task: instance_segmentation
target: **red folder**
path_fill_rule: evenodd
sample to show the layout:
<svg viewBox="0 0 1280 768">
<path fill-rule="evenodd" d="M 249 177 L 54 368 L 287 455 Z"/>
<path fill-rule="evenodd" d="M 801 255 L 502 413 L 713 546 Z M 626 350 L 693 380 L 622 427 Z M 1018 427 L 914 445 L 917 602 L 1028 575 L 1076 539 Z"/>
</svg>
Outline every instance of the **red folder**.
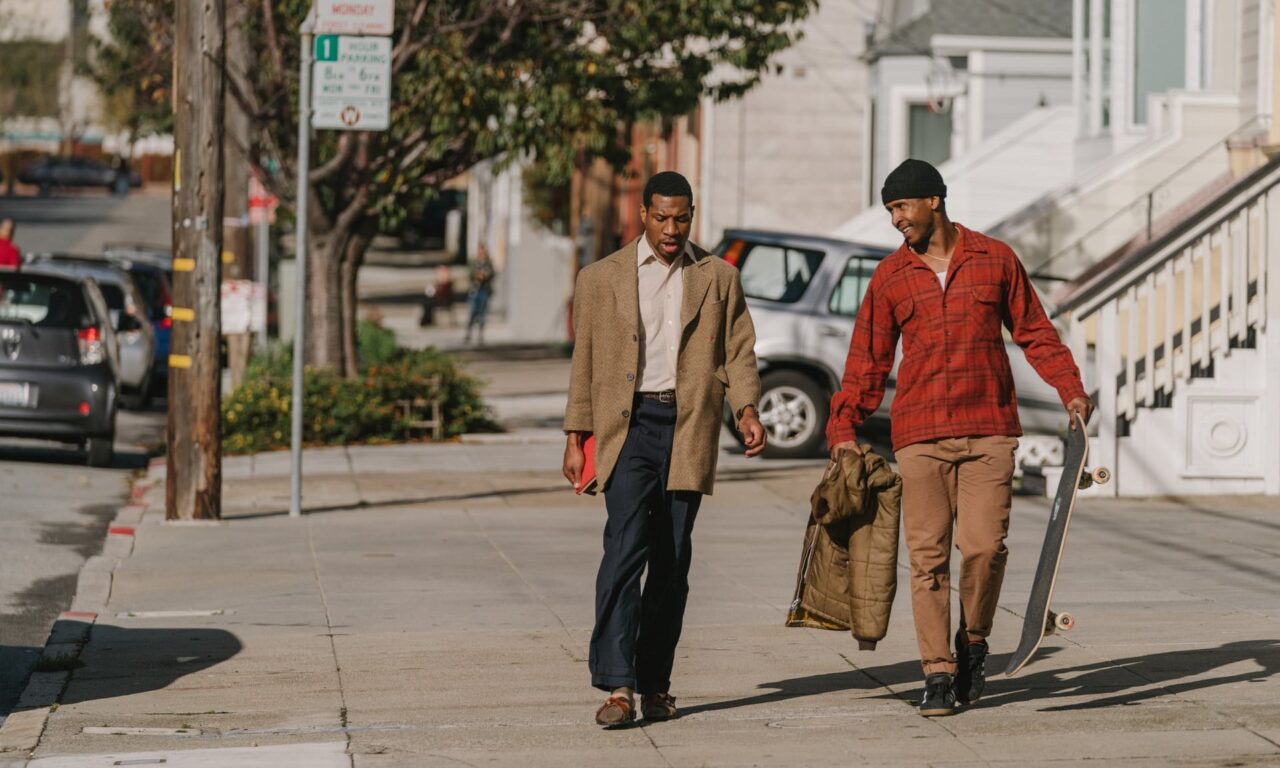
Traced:
<svg viewBox="0 0 1280 768">
<path fill-rule="evenodd" d="M 595 441 L 594 434 L 588 434 L 582 444 L 585 460 L 579 484 L 575 488 L 575 493 L 580 494 L 585 493 L 595 493 L 597 484 L 595 461 Z"/>
</svg>

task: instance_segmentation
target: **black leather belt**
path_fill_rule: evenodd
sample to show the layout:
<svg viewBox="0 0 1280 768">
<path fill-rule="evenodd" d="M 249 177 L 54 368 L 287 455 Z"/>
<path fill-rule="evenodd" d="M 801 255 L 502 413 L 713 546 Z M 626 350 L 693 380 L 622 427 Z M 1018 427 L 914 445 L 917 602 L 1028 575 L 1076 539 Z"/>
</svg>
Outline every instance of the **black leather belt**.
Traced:
<svg viewBox="0 0 1280 768">
<path fill-rule="evenodd" d="M 656 401 L 665 404 L 676 404 L 676 395 L 675 390 L 662 390 L 664 391 L 642 392 L 636 392 L 637 397 L 648 400 Z"/>
</svg>

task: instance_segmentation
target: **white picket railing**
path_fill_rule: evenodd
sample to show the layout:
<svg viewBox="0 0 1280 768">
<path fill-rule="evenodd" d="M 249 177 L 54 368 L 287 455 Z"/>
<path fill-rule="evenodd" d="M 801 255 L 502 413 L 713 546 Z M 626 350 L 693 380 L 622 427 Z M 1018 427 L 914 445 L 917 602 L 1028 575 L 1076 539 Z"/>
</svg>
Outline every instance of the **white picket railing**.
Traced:
<svg viewBox="0 0 1280 768">
<path fill-rule="evenodd" d="M 1151 245 L 1120 273 L 1104 273 L 1076 291 L 1059 312 L 1069 317 L 1069 339 L 1078 360 L 1085 360 L 1089 345 L 1093 346 L 1103 441 L 1114 431 L 1116 416 L 1131 424 L 1138 416 L 1138 408 L 1168 405 L 1177 383 L 1210 372 L 1216 357 L 1230 355 L 1233 348 L 1249 346 L 1267 322 L 1267 273 L 1280 268 L 1280 162 L 1273 162 L 1238 183 L 1212 207 L 1192 216 L 1191 222 Z"/>
</svg>

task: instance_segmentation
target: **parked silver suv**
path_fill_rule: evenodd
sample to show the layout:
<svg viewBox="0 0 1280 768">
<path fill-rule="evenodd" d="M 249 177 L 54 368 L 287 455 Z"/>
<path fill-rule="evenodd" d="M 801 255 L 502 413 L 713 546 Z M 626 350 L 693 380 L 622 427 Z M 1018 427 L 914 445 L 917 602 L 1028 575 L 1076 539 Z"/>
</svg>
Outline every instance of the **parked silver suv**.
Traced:
<svg viewBox="0 0 1280 768">
<path fill-rule="evenodd" d="M 756 350 L 762 383 L 759 417 L 768 431 L 767 457 L 792 458 L 814 456 L 824 449 L 831 395 L 839 387 L 857 310 L 874 269 L 889 251 L 831 238 L 751 230 L 728 230 L 714 253 L 738 267 L 756 331 Z M 1024 431 L 1030 434 L 1060 434 L 1067 423 L 1057 392 L 1043 381 L 1011 340 L 1006 339 Z M 897 369 L 896 361 L 881 406 L 867 428 L 887 431 L 887 422 Z"/>
</svg>

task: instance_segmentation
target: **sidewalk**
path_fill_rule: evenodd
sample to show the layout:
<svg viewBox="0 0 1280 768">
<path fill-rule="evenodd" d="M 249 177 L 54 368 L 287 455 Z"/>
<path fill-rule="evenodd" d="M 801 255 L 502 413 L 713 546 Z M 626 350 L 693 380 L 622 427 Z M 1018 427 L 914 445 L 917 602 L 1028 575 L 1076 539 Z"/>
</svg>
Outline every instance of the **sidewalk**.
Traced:
<svg viewBox="0 0 1280 768">
<path fill-rule="evenodd" d="M 1272 500 L 1211 498 L 1188 503 L 1089 501 L 1075 518 L 1055 607 L 1076 613 L 1078 628 L 1048 641 L 1039 658 L 1017 678 L 993 677 L 982 705 L 951 719 L 923 720 L 911 706 L 920 684 L 906 584 L 898 592 L 889 636 L 875 652 L 860 652 L 845 633 L 783 628 L 816 464 L 749 461 L 724 455 L 717 494 L 705 502 L 697 529 L 690 604 L 673 688 L 686 715 L 679 721 L 605 733 L 591 722 L 600 695 L 587 685 L 586 652 L 603 513 L 600 500 L 576 498 L 564 489 L 558 443 L 518 442 L 519 433 L 493 443 L 324 449 L 306 452 L 305 518 L 287 518 L 287 454 L 232 458 L 226 462 L 225 523 L 205 525 L 164 524 L 160 484 L 147 491 L 140 522 L 107 551 L 121 558 L 72 676 L 28 764 L 20 753 L 0 754 L 0 764 L 49 768 L 160 764 L 168 768 L 202 766 L 665 766 L 1280 765 L 1280 609 L 1274 585 L 1280 557 L 1280 516 Z M 1015 641 L 1048 509 L 1043 499 L 1018 498 L 1010 543 L 1011 555 L 991 667 L 999 670 Z"/>
</svg>

